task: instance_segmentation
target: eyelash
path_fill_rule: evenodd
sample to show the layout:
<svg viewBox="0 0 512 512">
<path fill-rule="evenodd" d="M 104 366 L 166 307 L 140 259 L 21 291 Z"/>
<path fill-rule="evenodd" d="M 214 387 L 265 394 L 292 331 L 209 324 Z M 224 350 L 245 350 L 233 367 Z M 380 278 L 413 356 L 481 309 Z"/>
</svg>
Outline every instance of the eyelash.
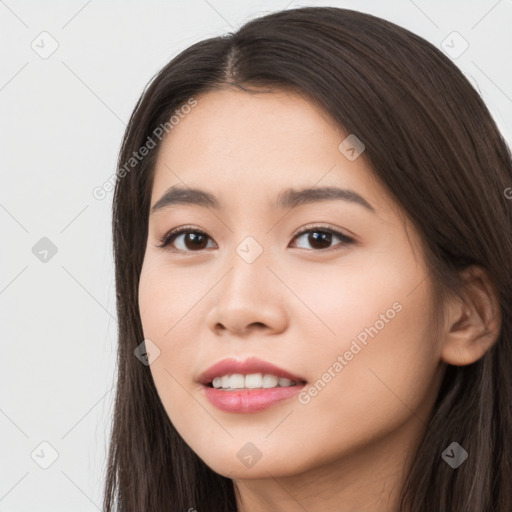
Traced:
<svg viewBox="0 0 512 512">
<path fill-rule="evenodd" d="M 327 252 L 340 250 L 349 245 L 355 243 L 355 240 L 342 233 L 333 227 L 328 225 L 324 226 L 315 225 L 311 226 L 307 226 L 298 232 L 293 236 L 293 240 L 308 232 L 320 232 L 333 234 L 341 239 L 340 247 L 336 249 L 311 249 L 312 252 Z M 205 232 L 192 226 L 184 226 L 174 229 L 167 233 L 160 239 L 160 243 L 156 247 L 164 249 L 179 235 L 183 233 L 193 233 L 202 235 L 210 238 Z M 195 251 L 184 251 L 176 249 L 177 252 L 194 253 L 201 252 L 201 250 Z"/>
</svg>

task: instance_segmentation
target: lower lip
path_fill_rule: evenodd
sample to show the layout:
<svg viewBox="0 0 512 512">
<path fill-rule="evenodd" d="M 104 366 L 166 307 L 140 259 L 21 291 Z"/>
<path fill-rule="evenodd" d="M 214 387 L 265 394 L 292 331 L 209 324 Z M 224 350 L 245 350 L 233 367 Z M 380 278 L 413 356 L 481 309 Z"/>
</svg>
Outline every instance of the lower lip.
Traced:
<svg viewBox="0 0 512 512">
<path fill-rule="evenodd" d="M 220 389 L 207 386 L 203 386 L 206 397 L 215 407 L 226 412 L 245 413 L 257 412 L 268 408 L 278 403 L 296 396 L 304 388 L 304 384 L 296 384 L 295 386 L 257 389 L 246 389 L 238 391 L 224 391 Z"/>
</svg>

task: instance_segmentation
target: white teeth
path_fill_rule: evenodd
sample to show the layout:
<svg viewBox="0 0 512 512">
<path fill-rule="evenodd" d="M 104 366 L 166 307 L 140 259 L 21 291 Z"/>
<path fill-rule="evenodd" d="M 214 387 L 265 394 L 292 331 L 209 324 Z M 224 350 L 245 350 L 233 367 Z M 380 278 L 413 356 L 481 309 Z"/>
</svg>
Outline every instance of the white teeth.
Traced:
<svg viewBox="0 0 512 512">
<path fill-rule="evenodd" d="M 268 374 L 255 373 L 246 375 L 238 374 L 227 375 L 215 377 L 212 382 L 212 386 L 215 388 L 221 388 L 226 390 L 245 389 L 243 388 L 252 389 L 264 388 L 283 387 L 288 387 L 297 384 L 293 381 L 286 378 L 278 378 L 276 375 Z"/>
<path fill-rule="evenodd" d="M 261 373 L 256 373 L 258 374 L 248 374 L 245 378 L 245 387 L 248 388 L 254 389 L 255 388 L 261 388 L 262 386 L 263 377 Z"/>
<path fill-rule="evenodd" d="M 230 376 L 229 385 L 229 387 L 233 389 L 238 388 L 244 388 L 245 386 L 245 378 L 243 375 L 239 374 L 234 374 Z"/>
<path fill-rule="evenodd" d="M 270 388 L 278 386 L 279 381 L 278 377 L 277 377 L 273 375 L 267 374 L 263 376 L 262 383 L 262 387 L 265 388 Z"/>
</svg>

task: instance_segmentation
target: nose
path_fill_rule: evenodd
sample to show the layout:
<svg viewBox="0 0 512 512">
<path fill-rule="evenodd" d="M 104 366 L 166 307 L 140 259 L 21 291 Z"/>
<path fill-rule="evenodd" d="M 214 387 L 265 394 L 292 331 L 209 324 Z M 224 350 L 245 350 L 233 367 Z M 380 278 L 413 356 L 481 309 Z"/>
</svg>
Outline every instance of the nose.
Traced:
<svg viewBox="0 0 512 512">
<path fill-rule="evenodd" d="M 265 258 L 261 257 L 254 261 L 249 263 L 237 254 L 230 260 L 231 266 L 228 272 L 216 287 L 216 292 L 213 297 L 213 305 L 207 316 L 208 327 L 217 335 L 225 335 L 230 333 L 239 337 L 249 337 L 254 330 L 260 336 L 264 334 L 268 335 L 277 334 L 285 329 L 288 321 L 288 313 L 285 306 L 285 300 L 286 288 L 276 276 L 275 271 L 270 269 Z"/>
</svg>

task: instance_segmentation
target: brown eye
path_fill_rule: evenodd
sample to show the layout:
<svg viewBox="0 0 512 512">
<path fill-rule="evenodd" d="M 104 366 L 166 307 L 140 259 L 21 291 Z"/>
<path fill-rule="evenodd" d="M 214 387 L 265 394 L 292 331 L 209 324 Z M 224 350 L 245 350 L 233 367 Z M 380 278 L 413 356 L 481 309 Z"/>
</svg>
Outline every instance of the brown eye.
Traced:
<svg viewBox="0 0 512 512">
<path fill-rule="evenodd" d="M 172 231 L 166 235 L 161 241 L 161 244 L 157 247 L 164 248 L 178 241 L 177 246 L 173 247 L 177 250 L 187 252 L 193 252 L 202 250 L 207 248 L 206 243 L 209 238 L 207 234 L 202 231 L 191 229 L 188 227 L 183 227 Z"/>
<path fill-rule="evenodd" d="M 331 228 L 325 228 L 320 226 L 316 226 L 303 230 L 294 237 L 294 240 L 298 239 L 304 235 L 307 235 L 306 240 L 314 250 L 325 250 L 330 248 L 333 238 L 341 240 L 341 248 L 354 242 L 353 239 Z"/>
<path fill-rule="evenodd" d="M 193 232 L 187 232 L 183 234 L 183 244 L 187 250 L 191 250 L 202 249 L 207 248 L 205 243 L 207 239 L 207 235 L 201 233 Z"/>
</svg>

